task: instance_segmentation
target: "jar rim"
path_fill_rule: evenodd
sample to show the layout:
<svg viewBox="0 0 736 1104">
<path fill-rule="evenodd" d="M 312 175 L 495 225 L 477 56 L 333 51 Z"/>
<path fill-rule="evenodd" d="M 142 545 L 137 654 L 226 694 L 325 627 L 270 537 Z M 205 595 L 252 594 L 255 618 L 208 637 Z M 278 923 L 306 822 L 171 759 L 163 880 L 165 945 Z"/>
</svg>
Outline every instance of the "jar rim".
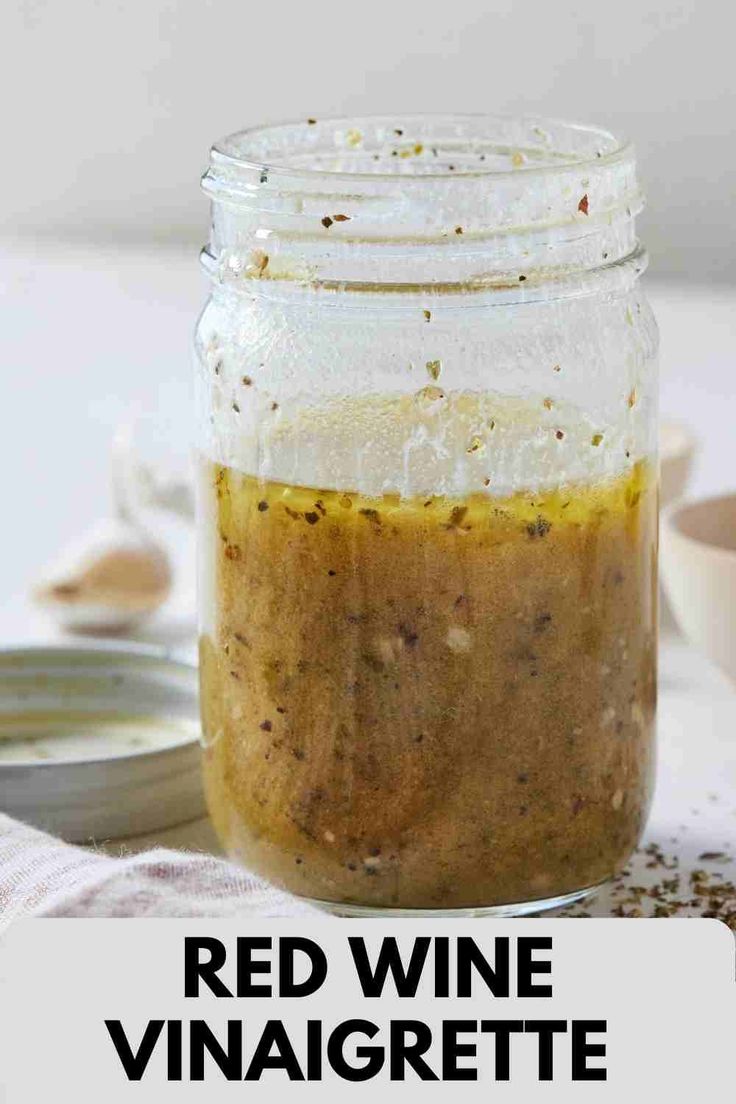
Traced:
<svg viewBox="0 0 736 1104">
<path fill-rule="evenodd" d="M 634 156 L 632 143 L 599 126 L 540 116 L 485 113 L 412 113 L 405 115 L 334 116 L 261 124 L 231 133 L 215 142 L 211 149 L 212 162 L 249 172 L 260 171 L 312 179 L 401 182 L 412 187 L 422 183 L 482 177 L 497 180 L 523 173 L 525 177 L 584 170 L 588 167 L 602 168 Z M 436 170 L 414 172 L 420 160 L 410 155 L 410 146 L 395 139 L 429 134 L 436 127 L 439 135 L 455 127 L 455 138 L 468 142 L 472 152 L 484 144 L 501 159 L 501 164 L 489 164 L 486 157 L 473 166 L 452 164 Z M 393 136 L 393 148 L 388 152 L 388 163 L 397 165 L 388 172 L 382 167 L 380 154 L 371 170 L 327 167 L 293 159 L 300 146 L 303 154 L 339 155 L 355 158 L 366 150 L 363 145 L 366 130 Z M 580 150 L 557 149 L 552 143 L 563 138 L 580 143 Z M 320 139 L 333 138 L 333 147 L 320 147 Z M 548 158 L 541 164 L 533 160 L 546 154 Z M 272 142 L 275 158 L 268 148 Z"/>
<path fill-rule="evenodd" d="M 465 289 L 555 279 L 627 258 L 636 248 L 634 221 L 642 205 L 633 148 L 601 128 L 524 116 L 415 114 L 410 116 L 378 115 L 267 125 L 236 133 L 213 147 L 210 166 L 201 184 L 213 202 L 209 252 L 217 262 L 222 280 L 290 281 L 314 286 L 413 286 L 457 284 Z"/>
</svg>

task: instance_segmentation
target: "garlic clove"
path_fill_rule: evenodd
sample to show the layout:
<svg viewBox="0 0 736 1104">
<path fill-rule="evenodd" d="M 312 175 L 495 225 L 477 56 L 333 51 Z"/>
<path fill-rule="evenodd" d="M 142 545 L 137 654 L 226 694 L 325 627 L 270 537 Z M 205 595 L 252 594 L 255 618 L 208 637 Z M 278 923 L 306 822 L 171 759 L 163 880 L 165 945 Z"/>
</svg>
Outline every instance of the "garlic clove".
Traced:
<svg viewBox="0 0 736 1104">
<path fill-rule="evenodd" d="M 139 526 L 124 518 L 103 519 L 66 549 L 44 573 L 33 591 L 34 600 L 55 617 L 62 627 L 76 631 L 114 632 L 133 626 L 157 610 L 171 593 L 172 575 L 169 558 L 164 548 L 156 542 Z"/>
</svg>

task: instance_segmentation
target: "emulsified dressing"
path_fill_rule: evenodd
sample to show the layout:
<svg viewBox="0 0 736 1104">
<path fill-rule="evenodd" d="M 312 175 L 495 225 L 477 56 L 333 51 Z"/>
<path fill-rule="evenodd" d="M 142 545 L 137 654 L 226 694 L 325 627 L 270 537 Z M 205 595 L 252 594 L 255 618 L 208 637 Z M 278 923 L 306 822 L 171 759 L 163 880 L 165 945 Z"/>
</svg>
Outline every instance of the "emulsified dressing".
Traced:
<svg viewBox="0 0 736 1104">
<path fill-rule="evenodd" d="M 463 495 L 370 495 L 260 480 L 206 459 L 202 464 L 205 576 L 215 613 L 200 641 L 206 787 L 213 822 L 227 849 L 256 871 L 298 893 L 333 902 L 409 908 L 452 908 L 547 899 L 603 881 L 623 865 L 639 838 L 650 800 L 656 657 L 656 485 L 648 463 L 633 461 L 613 477 L 541 491 L 494 494 L 492 486 Z M 471 435 L 466 452 L 480 451 Z"/>
</svg>

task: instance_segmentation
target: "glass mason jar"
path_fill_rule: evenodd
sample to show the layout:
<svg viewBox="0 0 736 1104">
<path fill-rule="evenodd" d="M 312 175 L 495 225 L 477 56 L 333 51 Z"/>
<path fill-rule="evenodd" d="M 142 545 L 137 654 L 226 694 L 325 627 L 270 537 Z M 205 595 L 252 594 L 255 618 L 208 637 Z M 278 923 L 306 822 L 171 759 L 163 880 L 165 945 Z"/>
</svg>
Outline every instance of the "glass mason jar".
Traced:
<svg viewBox="0 0 736 1104">
<path fill-rule="evenodd" d="M 640 837 L 652 791 L 656 656 L 657 428 L 656 327 L 637 280 L 646 262 L 633 225 L 641 204 L 632 150 L 602 130 L 527 119 L 423 116 L 301 122 L 246 131 L 216 145 L 203 185 L 212 202 L 212 236 L 203 256 L 213 289 L 198 325 L 201 683 L 208 802 L 215 827 L 230 856 L 287 889 L 349 915 L 408 910 L 522 913 L 570 902 L 588 893 L 623 867 Z"/>
</svg>

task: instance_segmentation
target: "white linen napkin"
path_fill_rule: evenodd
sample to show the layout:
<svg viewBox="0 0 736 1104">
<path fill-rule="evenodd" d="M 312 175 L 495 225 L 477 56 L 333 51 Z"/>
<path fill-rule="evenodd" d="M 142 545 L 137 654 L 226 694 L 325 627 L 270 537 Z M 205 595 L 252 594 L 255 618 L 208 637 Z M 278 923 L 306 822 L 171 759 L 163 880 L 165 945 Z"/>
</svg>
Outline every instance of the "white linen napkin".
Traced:
<svg viewBox="0 0 736 1104">
<path fill-rule="evenodd" d="M 203 917 L 222 918 L 324 916 L 319 910 L 270 886 L 232 864 L 207 854 L 159 849 L 123 857 L 110 857 L 99 852 L 72 846 L 0 813 L 0 930 L 15 919 L 25 916 L 91 917 Z"/>
</svg>

